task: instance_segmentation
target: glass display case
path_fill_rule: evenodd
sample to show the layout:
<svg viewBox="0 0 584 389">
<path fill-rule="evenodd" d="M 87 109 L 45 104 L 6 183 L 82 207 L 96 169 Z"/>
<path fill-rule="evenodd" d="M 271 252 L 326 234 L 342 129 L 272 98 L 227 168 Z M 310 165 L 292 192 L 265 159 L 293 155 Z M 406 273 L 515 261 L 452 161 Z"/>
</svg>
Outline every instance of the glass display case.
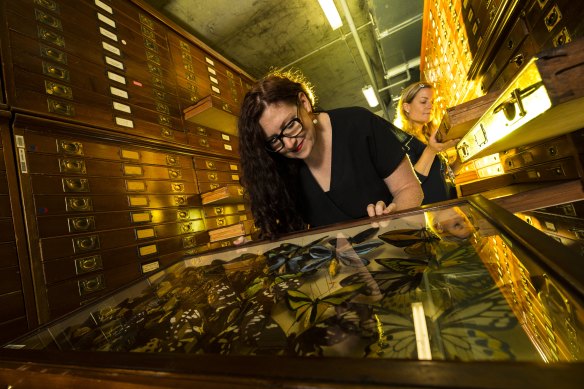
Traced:
<svg viewBox="0 0 584 389">
<path fill-rule="evenodd" d="M 519 384 L 530 387 L 579 387 L 584 377 L 584 269 L 579 256 L 479 195 L 376 219 L 367 219 L 286 236 L 277 241 L 255 243 L 187 258 L 5 345 L 0 360 L 0 378 L 8 386 L 12 377 L 23 379 L 22 363 L 26 365 L 28 387 L 47 386 L 47 368 L 62 379 L 59 368 L 66 368 L 66 377 L 79 385 L 92 376 L 112 382 L 146 382 L 151 385 L 197 383 L 198 387 L 304 387 L 410 387 L 507 387 Z"/>
</svg>

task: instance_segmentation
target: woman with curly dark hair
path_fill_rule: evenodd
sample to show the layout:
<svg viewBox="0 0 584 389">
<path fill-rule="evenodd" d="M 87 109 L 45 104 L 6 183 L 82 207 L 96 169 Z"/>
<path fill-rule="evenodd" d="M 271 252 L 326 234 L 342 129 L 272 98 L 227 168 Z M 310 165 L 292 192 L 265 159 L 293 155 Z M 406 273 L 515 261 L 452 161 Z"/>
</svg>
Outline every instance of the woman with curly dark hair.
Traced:
<svg viewBox="0 0 584 389">
<path fill-rule="evenodd" d="M 364 108 L 352 107 L 320 112 L 314 110 L 314 97 L 309 84 L 299 73 L 288 72 L 284 73 L 273 72 L 254 85 L 244 98 L 238 124 L 242 173 L 241 182 L 249 198 L 255 223 L 264 238 L 276 238 L 279 234 L 303 229 L 309 226 L 320 226 L 363 217 L 380 215 L 421 205 L 423 193 L 405 151 L 391 129 L 393 125 Z"/>
</svg>

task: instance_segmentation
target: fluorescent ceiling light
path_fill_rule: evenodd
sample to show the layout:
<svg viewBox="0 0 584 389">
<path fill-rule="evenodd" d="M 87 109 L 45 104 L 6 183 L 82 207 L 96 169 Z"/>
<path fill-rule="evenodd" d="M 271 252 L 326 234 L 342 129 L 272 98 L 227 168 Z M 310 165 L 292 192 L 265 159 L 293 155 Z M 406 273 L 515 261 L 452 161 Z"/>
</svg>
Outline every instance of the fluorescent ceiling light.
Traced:
<svg viewBox="0 0 584 389">
<path fill-rule="evenodd" d="M 373 88 L 371 85 L 366 85 L 362 90 L 363 93 L 370 107 L 375 107 L 379 105 L 379 103 L 377 97 Z"/>
<path fill-rule="evenodd" d="M 319 0 L 319 3 L 325 14 L 330 24 L 332 29 L 335 30 L 340 27 L 341 27 L 343 23 L 340 16 L 338 11 L 333 1 L 334 0 Z"/>
</svg>

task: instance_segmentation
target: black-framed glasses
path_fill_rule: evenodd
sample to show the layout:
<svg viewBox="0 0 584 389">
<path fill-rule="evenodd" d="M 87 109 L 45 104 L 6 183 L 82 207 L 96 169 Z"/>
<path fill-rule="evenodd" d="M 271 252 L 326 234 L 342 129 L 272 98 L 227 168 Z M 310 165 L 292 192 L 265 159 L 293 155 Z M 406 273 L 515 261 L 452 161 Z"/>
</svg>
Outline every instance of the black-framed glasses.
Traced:
<svg viewBox="0 0 584 389">
<path fill-rule="evenodd" d="M 283 138 L 296 138 L 302 133 L 303 129 L 303 125 L 299 116 L 299 105 L 297 101 L 297 110 L 296 117 L 292 119 L 285 125 L 281 129 L 279 135 L 272 136 L 265 141 L 265 148 L 270 152 L 279 152 L 285 147 L 284 143 Z"/>
</svg>

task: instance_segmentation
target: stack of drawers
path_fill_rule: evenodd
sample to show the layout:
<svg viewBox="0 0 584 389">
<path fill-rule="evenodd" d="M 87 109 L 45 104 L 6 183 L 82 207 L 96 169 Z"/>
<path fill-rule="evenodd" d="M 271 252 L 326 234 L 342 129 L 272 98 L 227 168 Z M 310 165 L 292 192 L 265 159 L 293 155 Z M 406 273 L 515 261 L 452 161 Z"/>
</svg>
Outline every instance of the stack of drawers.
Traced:
<svg viewBox="0 0 584 389">
<path fill-rule="evenodd" d="M 6 106 L 5 130 L 11 155 L 16 155 L 18 164 L 10 169 L 0 165 L 0 279 L 0 301 L 11 307 L 0 315 L 0 326 L 10 321 L 20 332 L 63 314 L 161 267 L 193 254 L 232 244 L 231 240 L 210 243 L 208 230 L 252 220 L 239 183 L 238 140 L 235 128 L 211 123 L 205 126 L 184 119 L 183 111 L 208 98 L 216 108 L 234 120 L 244 95 L 252 82 L 250 77 L 188 33 L 172 23 L 141 1 L 86 0 L 73 2 L 61 0 L 23 0 L 0 3 L 2 24 L 1 45 L 5 89 L 0 102 Z M 237 195 L 218 204 L 202 205 L 200 194 L 227 185 Z M 17 195 L 11 204 L 8 199 L 9 189 Z M 18 238 L 17 223 L 26 227 Z M 22 216 L 14 212 L 15 205 L 23 208 Z M 23 247 L 17 253 L 16 244 L 20 239 Z"/>
</svg>

